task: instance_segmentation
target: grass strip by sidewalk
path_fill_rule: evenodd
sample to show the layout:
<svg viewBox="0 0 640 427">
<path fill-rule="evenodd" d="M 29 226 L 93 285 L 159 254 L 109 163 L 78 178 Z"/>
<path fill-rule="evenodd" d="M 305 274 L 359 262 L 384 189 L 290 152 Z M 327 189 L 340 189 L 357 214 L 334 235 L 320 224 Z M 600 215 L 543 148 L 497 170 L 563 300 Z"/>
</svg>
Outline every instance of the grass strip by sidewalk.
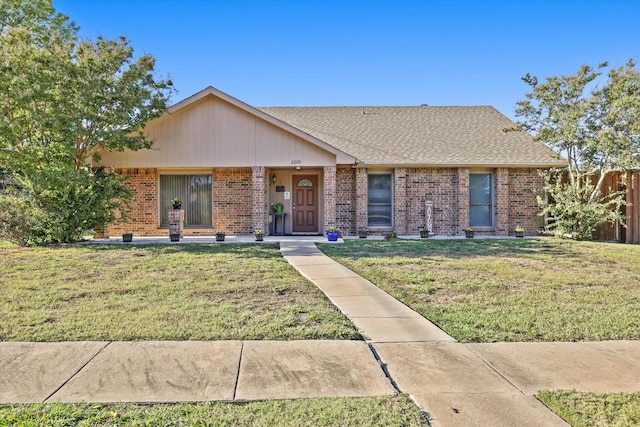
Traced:
<svg viewBox="0 0 640 427">
<path fill-rule="evenodd" d="M 73 245 L 38 248 L 21 248 L 0 244 L 0 291 L 0 341 L 161 340 L 228 340 L 359 339 L 360 335 L 350 321 L 332 305 L 322 292 L 300 275 L 282 256 L 277 245 L 128 245 Z"/>
<path fill-rule="evenodd" d="M 405 395 L 387 397 L 345 398 L 333 398 L 253 402 L 241 404 L 231 403 L 165 404 L 146 405 L 130 404 L 101 405 L 95 404 L 41 404 L 0 407 L 0 425 L 19 425 L 25 427 L 49 425 L 62 426 L 168 426 L 292 426 L 301 425 L 324 426 L 398 426 L 428 426 L 424 413 Z"/>
<path fill-rule="evenodd" d="M 347 240 L 343 245 L 319 244 L 321 250 L 347 267 L 368 279 L 430 320 L 461 342 L 582 341 L 640 339 L 640 246 L 604 243 L 582 242 L 547 238 L 543 239 L 510 239 L 400 240 L 380 241 Z"/>
<path fill-rule="evenodd" d="M 595 426 L 624 427 L 640 425 L 640 393 L 589 393 L 564 390 L 558 391 L 542 391 L 536 397 L 573 427 L 590 427 Z"/>
</svg>

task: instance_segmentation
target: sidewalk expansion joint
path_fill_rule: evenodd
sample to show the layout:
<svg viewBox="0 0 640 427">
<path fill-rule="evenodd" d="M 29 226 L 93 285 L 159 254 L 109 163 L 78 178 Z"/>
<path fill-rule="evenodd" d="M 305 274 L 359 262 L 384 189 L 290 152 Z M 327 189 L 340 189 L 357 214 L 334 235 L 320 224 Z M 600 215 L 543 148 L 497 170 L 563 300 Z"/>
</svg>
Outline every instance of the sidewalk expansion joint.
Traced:
<svg viewBox="0 0 640 427">
<path fill-rule="evenodd" d="M 517 390 L 523 395 L 527 396 L 528 394 L 514 383 L 511 381 L 504 375 L 499 371 L 484 358 L 483 357 L 468 346 L 463 344 L 464 346 L 465 347 L 478 357 L 485 365 L 499 376 L 502 378 L 509 384 Z"/>
<path fill-rule="evenodd" d="M 244 341 L 241 341 L 241 349 L 239 358 L 238 362 L 237 371 L 234 387 L 231 401 L 236 401 L 237 388 L 238 388 L 240 372 L 242 360 L 244 349 Z"/>
<path fill-rule="evenodd" d="M 42 403 L 45 403 L 64 387 L 76 376 L 90 363 L 101 353 L 113 342 L 108 342 L 98 351 L 85 363 L 74 373 L 67 379 L 58 387 L 44 399 Z"/>
<path fill-rule="evenodd" d="M 374 357 L 378 363 L 382 370 L 384 374 L 389 381 L 396 392 L 397 393 L 402 393 L 402 392 L 388 370 L 386 363 L 383 363 L 377 351 L 371 342 L 367 342 L 367 344 Z"/>
</svg>

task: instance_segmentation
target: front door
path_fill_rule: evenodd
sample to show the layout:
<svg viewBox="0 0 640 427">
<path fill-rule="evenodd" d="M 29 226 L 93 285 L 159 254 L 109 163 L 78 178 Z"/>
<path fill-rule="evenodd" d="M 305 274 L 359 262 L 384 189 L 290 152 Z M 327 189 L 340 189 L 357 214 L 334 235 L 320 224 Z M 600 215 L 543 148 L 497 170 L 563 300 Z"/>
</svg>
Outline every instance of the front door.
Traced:
<svg viewBox="0 0 640 427">
<path fill-rule="evenodd" d="M 293 232 L 309 232 L 318 233 L 318 212 L 317 191 L 318 175 L 294 175 L 293 178 L 294 183 L 293 187 L 294 191 L 293 204 Z"/>
</svg>

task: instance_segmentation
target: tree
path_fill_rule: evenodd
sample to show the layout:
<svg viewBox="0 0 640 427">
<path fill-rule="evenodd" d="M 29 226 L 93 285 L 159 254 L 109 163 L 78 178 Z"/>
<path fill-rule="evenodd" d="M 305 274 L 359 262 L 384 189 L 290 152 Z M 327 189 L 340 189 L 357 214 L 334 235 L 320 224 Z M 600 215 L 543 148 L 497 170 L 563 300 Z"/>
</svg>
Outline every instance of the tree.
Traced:
<svg viewBox="0 0 640 427">
<path fill-rule="evenodd" d="M 602 83 L 602 70 L 609 66 L 604 63 L 595 68 L 585 64 L 573 75 L 546 78 L 546 82 L 540 83 L 536 77 L 528 74 L 522 78 L 533 90 L 518 105 L 515 115 L 523 119 L 519 123 L 519 128 L 531 132 L 536 140 L 541 141 L 569 161 L 566 169 L 543 172 L 548 200 L 538 196 L 538 202 L 550 220 L 550 227 L 556 234 L 569 235 L 578 239 L 590 239 L 594 228 L 608 222 L 624 222 L 619 207 L 624 204 L 624 193 L 615 189 L 603 188 L 606 176 L 613 171 L 625 172 L 640 167 L 640 73 L 631 60 L 624 66 L 610 71 Z"/>
<path fill-rule="evenodd" d="M 76 240 L 85 231 L 115 218 L 113 209 L 119 210 L 120 216 L 125 217 L 131 194 L 125 189 L 123 180 L 112 173 L 93 170 L 92 165 L 99 161 L 99 151 L 137 150 L 149 148 L 153 142 L 141 131 L 148 121 L 158 117 L 165 111 L 172 86 L 171 81 L 154 77 L 155 59 L 147 54 L 134 58 L 133 50 L 126 39 L 109 40 L 99 37 L 95 40 L 81 39 L 77 27 L 64 15 L 56 14 L 50 0 L 25 1 L 5 0 L 0 5 L 0 44 L 4 47 L 0 57 L 0 150 L 0 167 L 11 172 L 39 207 L 48 214 L 49 226 L 57 231 L 47 234 L 51 242 Z M 51 194 L 64 195 L 70 215 L 59 215 L 51 198 Z M 96 210 L 110 208 L 108 215 Z"/>
</svg>

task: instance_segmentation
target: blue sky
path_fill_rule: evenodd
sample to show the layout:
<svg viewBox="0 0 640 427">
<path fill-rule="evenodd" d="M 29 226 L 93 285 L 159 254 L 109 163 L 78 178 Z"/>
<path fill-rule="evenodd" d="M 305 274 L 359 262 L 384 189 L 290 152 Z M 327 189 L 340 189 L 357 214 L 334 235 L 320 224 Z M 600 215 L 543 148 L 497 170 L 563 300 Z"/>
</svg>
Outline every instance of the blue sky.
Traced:
<svg viewBox="0 0 640 427">
<path fill-rule="evenodd" d="M 512 119 L 516 104 L 529 89 L 520 79 L 527 71 L 540 77 L 573 73 L 584 63 L 595 65 L 603 61 L 619 67 L 631 59 L 640 60 L 640 1 L 628 0 L 589 1 L 387 1 L 238 0 L 53 0 L 54 7 L 77 23 L 83 36 L 127 37 L 137 53 L 150 53 L 156 57 L 158 74 L 172 78 L 178 92 L 172 97 L 172 104 L 210 85 L 254 106 L 474 105 L 492 105 Z"/>
</svg>

